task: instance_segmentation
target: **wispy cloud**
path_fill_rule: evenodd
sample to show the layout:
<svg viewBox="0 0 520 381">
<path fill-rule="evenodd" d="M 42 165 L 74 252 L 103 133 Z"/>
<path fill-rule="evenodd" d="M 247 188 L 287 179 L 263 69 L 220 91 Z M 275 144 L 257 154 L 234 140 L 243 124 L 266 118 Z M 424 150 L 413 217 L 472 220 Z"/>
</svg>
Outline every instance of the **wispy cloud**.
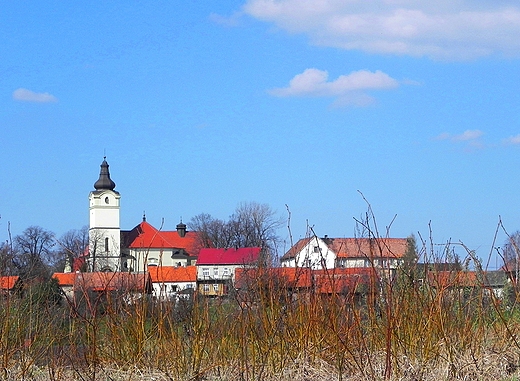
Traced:
<svg viewBox="0 0 520 381">
<path fill-rule="evenodd" d="M 515 136 L 511 136 L 503 140 L 503 143 L 507 145 L 520 145 L 520 134 L 519 134 Z"/>
<path fill-rule="evenodd" d="M 343 105 L 354 105 L 363 106 L 373 102 L 373 98 L 366 94 L 366 90 L 379 90 L 395 88 L 399 86 L 399 82 L 381 71 L 372 72 L 367 70 L 354 71 L 347 75 L 341 75 L 337 79 L 330 81 L 328 79 L 329 75 L 327 71 L 321 70 L 314 68 L 309 68 L 302 73 L 297 75 L 291 79 L 288 86 L 283 88 L 276 88 L 269 90 L 269 94 L 280 97 L 332 97 L 336 98 L 335 104 L 340 106 Z"/>
<path fill-rule="evenodd" d="M 14 100 L 26 102 L 47 103 L 57 102 L 59 100 L 51 94 L 47 93 L 39 93 L 23 88 L 18 88 L 13 92 L 12 96 Z"/>
<path fill-rule="evenodd" d="M 520 9 L 517 0 L 499 0 L 491 2 L 468 0 L 438 0 L 433 2 L 410 0 L 376 0 L 372 1 L 360 0 L 248 0 L 242 9 L 244 13 L 262 21 L 273 23 L 277 27 L 290 33 L 307 35 L 313 44 L 340 48 L 349 50 L 354 49 L 374 53 L 422 56 L 427 56 L 438 59 L 469 59 L 498 53 L 507 56 L 520 56 Z"/>
<path fill-rule="evenodd" d="M 434 140 L 441 140 L 455 142 L 464 143 L 473 149 L 478 148 L 476 149 L 484 148 L 484 144 L 482 143 L 481 138 L 484 134 L 481 130 L 467 130 L 460 134 L 451 134 L 446 132 L 439 135 Z"/>
</svg>

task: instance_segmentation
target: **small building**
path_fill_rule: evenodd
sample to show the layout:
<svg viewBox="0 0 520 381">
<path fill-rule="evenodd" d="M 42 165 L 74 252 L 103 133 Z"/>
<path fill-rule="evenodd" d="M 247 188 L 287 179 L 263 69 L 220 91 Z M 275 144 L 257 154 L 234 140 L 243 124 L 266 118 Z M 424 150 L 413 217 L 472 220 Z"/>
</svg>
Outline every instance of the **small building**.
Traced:
<svg viewBox="0 0 520 381">
<path fill-rule="evenodd" d="M 252 268 L 258 265 L 261 249 L 258 247 L 250 247 L 248 248 L 230 248 L 226 249 L 206 248 L 201 249 L 197 261 L 197 290 L 201 295 L 210 296 L 218 296 L 227 295 L 233 287 L 235 279 L 235 273 L 238 268 Z"/>
<path fill-rule="evenodd" d="M 190 297 L 193 293 L 195 291 L 197 278 L 197 271 L 195 266 L 180 266 L 176 267 L 168 266 L 151 266 L 148 268 L 153 288 L 152 293 L 155 298 L 160 301 L 186 299 Z"/>
</svg>

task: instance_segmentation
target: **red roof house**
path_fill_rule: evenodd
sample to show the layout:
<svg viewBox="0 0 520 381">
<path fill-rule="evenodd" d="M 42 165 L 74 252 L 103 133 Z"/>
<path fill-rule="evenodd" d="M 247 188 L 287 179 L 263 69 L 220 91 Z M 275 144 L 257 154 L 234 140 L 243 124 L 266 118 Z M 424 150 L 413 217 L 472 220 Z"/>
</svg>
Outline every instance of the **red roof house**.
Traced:
<svg viewBox="0 0 520 381">
<path fill-rule="evenodd" d="M 195 266 L 178 267 L 164 266 L 150 266 L 148 268 L 152 283 L 154 296 L 160 300 L 169 300 L 189 297 L 191 292 L 196 289 L 197 271 Z"/>
<path fill-rule="evenodd" d="M 236 269 L 253 267 L 259 263 L 261 248 L 257 247 L 250 247 L 248 248 L 232 248 L 226 249 L 204 248 L 200 250 L 197 262 L 197 276 L 198 290 L 202 295 L 213 296 L 221 296 L 227 294 L 233 286 Z"/>
<path fill-rule="evenodd" d="M 181 223 L 177 225 L 177 230 L 173 231 L 165 231 L 159 230 L 149 224 L 144 217 L 142 222 L 131 230 L 122 232 L 124 245 L 123 251 L 123 255 L 129 258 L 130 270 L 137 271 L 146 271 L 149 266 L 188 266 L 194 264 L 197 258 L 200 247 L 198 233 L 187 231 L 185 224 Z"/>
</svg>

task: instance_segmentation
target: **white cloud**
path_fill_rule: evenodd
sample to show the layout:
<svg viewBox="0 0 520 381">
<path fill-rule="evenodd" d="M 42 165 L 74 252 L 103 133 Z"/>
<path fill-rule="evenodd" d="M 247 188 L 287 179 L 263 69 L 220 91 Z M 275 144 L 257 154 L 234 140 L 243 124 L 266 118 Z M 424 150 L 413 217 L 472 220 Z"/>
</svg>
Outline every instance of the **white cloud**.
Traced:
<svg viewBox="0 0 520 381">
<path fill-rule="evenodd" d="M 465 142 L 466 146 L 472 149 L 481 149 L 485 147 L 480 138 L 485 134 L 480 130 L 465 130 L 462 134 L 458 134 L 454 135 L 446 132 L 439 135 L 434 139 L 439 140 L 444 140 L 454 142 Z"/>
<path fill-rule="evenodd" d="M 520 134 L 517 134 L 519 135 L 508 137 L 510 138 L 504 139 L 504 143 L 510 145 L 519 145 L 520 143 Z"/>
<path fill-rule="evenodd" d="M 12 95 L 14 100 L 27 102 L 48 103 L 57 102 L 58 100 L 56 97 L 48 93 L 37 93 L 27 89 L 23 88 L 19 88 L 14 91 Z"/>
<path fill-rule="evenodd" d="M 381 71 L 372 72 L 367 70 L 363 70 L 355 71 L 347 75 L 342 75 L 332 81 L 328 81 L 328 72 L 314 68 L 309 68 L 302 73 L 295 76 L 289 83 L 288 87 L 271 89 L 269 93 L 275 96 L 281 97 L 302 96 L 327 97 L 336 97 L 335 106 L 353 105 L 362 106 L 367 105 L 373 102 L 373 98 L 365 93 L 366 90 L 377 90 L 394 88 L 399 86 L 399 82 Z"/>
<path fill-rule="evenodd" d="M 279 28 L 293 34 L 307 34 L 313 44 L 335 47 L 348 50 L 353 49 L 374 53 L 427 56 L 439 59 L 468 59 L 497 53 L 508 56 L 520 56 L 520 8 L 517 1 L 509 0 L 486 1 L 474 0 L 372 0 L 248 0 L 243 7 L 243 12 L 257 19 L 274 24 Z"/>
</svg>

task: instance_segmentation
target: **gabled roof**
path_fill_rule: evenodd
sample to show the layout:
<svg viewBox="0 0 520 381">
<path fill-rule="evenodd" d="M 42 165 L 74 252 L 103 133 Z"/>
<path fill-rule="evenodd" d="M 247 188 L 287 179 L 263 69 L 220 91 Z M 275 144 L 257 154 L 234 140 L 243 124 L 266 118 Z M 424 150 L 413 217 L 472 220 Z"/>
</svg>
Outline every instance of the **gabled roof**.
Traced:
<svg viewBox="0 0 520 381">
<path fill-rule="evenodd" d="M 407 246 L 407 238 L 321 238 L 328 248 L 335 253 L 337 258 L 400 258 L 404 256 Z M 282 260 L 292 259 L 306 247 L 310 243 L 313 238 L 305 238 L 299 240 L 295 245 L 288 250 L 282 258 Z"/>
<path fill-rule="evenodd" d="M 169 266 L 149 266 L 148 269 L 151 279 L 152 283 L 160 283 L 183 282 L 196 282 L 197 277 L 196 266 L 177 267 Z"/>
<path fill-rule="evenodd" d="M 20 282 L 20 277 L 18 276 L 1 276 L 0 279 L 0 289 L 3 290 L 9 291 L 13 289 L 16 285 L 19 280 Z"/>
<path fill-rule="evenodd" d="M 231 248 L 225 249 L 205 248 L 201 249 L 197 261 L 197 265 L 238 265 L 253 264 L 257 262 L 259 258 L 261 249 L 258 247 L 250 247 L 248 248 L 237 248 L 239 249 Z"/>
<path fill-rule="evenodd" d="M 181 237 L 176 231 L 160 231 L 147 222 L 143 221 L 131 230 L 124 232 L 125 236 L 125 243 L 128 248 L 137 249 L 164 249 L 177 248 L 186 250 L 187 253 L 191 255 L 197 255 L 198 247 L 198 234 L 195 232 L 186 232 L 185 236 Z"/>
<path fill-rule="evenodd" d="M 89 273 L 76 273 L 74 285 L 75 290 L 110 291 L 123 291 L 148 292 L 150 285 L 150 275 L 146 273 L 107 272 L 91 272 Z"/>
<path fill-rule="evenodd" d="M 52 277 L 58 281 L 59 286 L 72 286 L 74 285 L 76 273 L 72 272 L 68 273 L 54 273 Z"/>
</svg>

